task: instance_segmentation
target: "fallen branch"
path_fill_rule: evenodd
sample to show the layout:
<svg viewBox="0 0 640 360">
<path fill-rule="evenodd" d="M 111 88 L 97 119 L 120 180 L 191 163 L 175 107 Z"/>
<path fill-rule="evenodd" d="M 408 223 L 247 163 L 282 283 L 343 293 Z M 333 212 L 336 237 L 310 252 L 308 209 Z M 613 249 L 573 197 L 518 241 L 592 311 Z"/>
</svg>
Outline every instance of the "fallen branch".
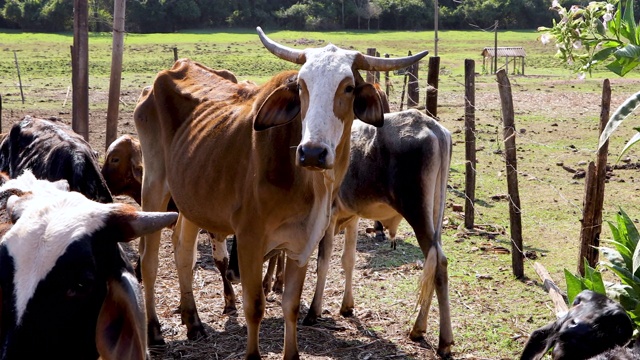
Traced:
<svg viewBox="0 0 640 360">
<path fill-rule="evenodd" d="M 555 313 L 557 318 L 564 316 L 568 311 L 568 307 L 564 297 L 560 289 L 556 285 L 543 265 L 537 262 L 534 263 L 534 268 L 537 273 L 543 281 L 543 286 L 547 291 L 553 302 L 555 307 Z"/>
</svg>

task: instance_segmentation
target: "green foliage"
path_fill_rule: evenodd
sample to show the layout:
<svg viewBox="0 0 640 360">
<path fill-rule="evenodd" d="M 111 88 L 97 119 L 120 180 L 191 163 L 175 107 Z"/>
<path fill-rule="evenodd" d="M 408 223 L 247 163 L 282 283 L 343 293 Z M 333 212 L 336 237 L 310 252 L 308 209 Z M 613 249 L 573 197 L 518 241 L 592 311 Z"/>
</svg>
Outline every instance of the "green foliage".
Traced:
<svg viewBox="0 0 640 360">
<path fill-rule="evenodd" d="M 541 27 L 537 30 L 542 31 L 541 41 L 545 43 L 554 38 L 558 49 L 558 56 L 574 67 L 576 71 L 591 71 L 597 65 L 608 61 L 606 68 L 610 71 L 620 76 L 624 76 L 640 65 L 640 28 L 636 22 L 634 12 L 635 0 L 625 0 L 623 8 L 623 1 L 613 0 L 591 2 L 586 6 L 573 6 L 568 10 L 561 6 L 558 1 L 554 0 L 552 7 L 562 17 L 559 22 L 554 21 L 552 28 Z M 599 140 L 600 149 L 626 117 L 634 111 L 640 103 L 640 93 L 636 93 L 627 99 L 614 113 L 610 118 Z M 640 131 L 629 140 L 621 152 L 620 157 L 631 147 L 640 140 Z"/>
<path fill-rule="evenodd" d="M 610 117 L 600 137 L 598 148 L 602 147 L 614 131 L 616 130 L 626 117 L 630 115 L 640 104 L 640 92 L 637 92 L 622 103 Z M 640 139 L 640 130 L 636 129 L 638 131 L 627 143 L 619 155 L 618 159 L 620 159 L 625 152 Z"/>
<path fill-rule="evenodd" d="M 374 29 L 395 30 L 420 30 L 433 28 L 434 22 L 434 2 L 419 0 L 207 0 L 132 0 L 127 2 L 126 28 L 128 32 L 171 32 L 183 29 L 229 26 L 234 27 L 276 26 L 295 30 Z M 492 26 L 497 19 L 501 29 L 530 29 L 546 21 L 548 9 L 547 0 L 475 0 L 461 1 L 441 0 L 439 20 L 443 29 L 463 29 Z M 24 30 L 53 31 L 70 30 L 73 18 L 73 0 L 0 0 L 0 26 L 8 22 Z M 108 0 L 89 0 L 90 14 L 93 18 L 91 24 L 98 27 L 91 31 L 108 31 L 111 25 L 106 23 L 112 18 L 113 2 Z M 54 23 L 42 12 L 51 7 L 69 10 L 57 13 Z"/>
<path fill-rule="evenodd" d="M 606 67 L 615 74 L 623 76 L 640 64 L 640 29 L 636 24 L 634 13 L 634 0 L 626 0 L 624 8 L 623 2 L 618 0 L 594 1 L 585 6 L 574 5 L 568 10 L 554 0 L 552 7 L 560 17 L 559 21 L 554 20 L 552 28 L 542 27 L 537 28 L 542 34 L 541 39 L 544 44 L 554 38 L 558 49 L 558 56 L 569 64 L 577 71 L 590 71 L 599 64 L 608 61 Z"/>
<path fill-rule="evenodd" d="M 609 296 L 618 300 L 625 309 L 632 320 L 636 329 L 640 329 L 640 248 L 638 244 L 640 236 L 633 222 L 623 210 L 619 210 L 614 222 L 608 222 L 613 238 L 609 242 L 613 247 L 599 247 L 600 254 L 605 258 L 598 263 L 598 268 L 605 268 L 611 270 L 619 280 L 620 284 L 615 284 L 605 287 L 600 271 L 589 267 L 585 258 L 585 277 L 576 276 L 565 269 L 565 278 L 567 285 L 567 293 L 570 304 L 580 291 L 587 289 Z"/>
</svg>

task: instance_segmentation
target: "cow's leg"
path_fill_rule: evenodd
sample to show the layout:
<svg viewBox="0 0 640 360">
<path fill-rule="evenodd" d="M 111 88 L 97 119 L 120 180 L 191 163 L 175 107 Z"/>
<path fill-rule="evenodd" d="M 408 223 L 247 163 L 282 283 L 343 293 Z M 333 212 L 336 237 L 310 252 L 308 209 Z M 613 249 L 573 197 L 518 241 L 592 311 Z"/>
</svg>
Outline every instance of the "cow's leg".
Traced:
<svg viewBox="0 0 640 360">
<path fill-rule="evenodd" d="M 322 309 L 323 296 L 329 264 L 333 247 L 333 241 L 335 225 L 335 221 L 332 221 L 319 244 L 317 262 L 317 279 L 316 288 L 313 299 L 308 312 L 303 321 L 303 325 L 312 325 L 316 323 L 318 318 L 321 317 Z M 285 274 L 285 281 L 288 281 Z"/>
<path fill-rule="evenodd" d="M 262 282 L 263 291 L 266 297 L 268 295 L 271 290 L 272 280 L 273 282 L 273 276 L 275 269 L 278 255 L 275 255 L 268 259 L 268 266 Z"/>
<path fill-rule="evenodd" d="M 435 288 L 435 278 L 438 260 L 438 252 L 435 246 L 432 246 L 429 251 L 425 261 L 422 274 L 419 283 L 419 292 L 420 290 L 418 301 L 420 308 L 418 315 L 410 334 L 410 338 L 415 341 L 422 339 L 426 329 L 429 310 Z"/>
<path fill-rule="evenodd" d="M 243 299 L 243 306 L 247 327 L 247 336 L 246 359 L 260 359 L 259 340 L 259 330 L 265 309 L 265 297 L 261 286 L 262 276 L 262 267 L 264 255 L 262 248 L 256 247 L 256 244 L 263 244 L 263 239 L 251 233 L 237 233 L 236 238 L 238 249 L 238 258 Z M 249 225 L 250 228 L 255 225 Z"/>
<path fill-rule="evenodd" d="M 300 300 L 303 288 L 307 265 L 299 267 L 297 262 L 288 258 L 285 265 L 285 279 L 286 283 L 282 300 L 282 305 L 285 322 L 285 337 L 284 354 L 283 359 L 288 360 L 299 359 L 297 336 L 297 322 L 299 314 Z"/>
<path fill-rule="evenodd" d="M 436 274 L 436 291 L 438 299 L 440 318 L 440 331 L 438 349 L 438 354 L 443 357 L 449 357 L 451 353 L 451 347 L 454 343 L 453 332 L 451 324 L 450 311 L 450 304 L 448 282 L 448 261 L 442 248 L 441 233 L 442 235 L 442 225 L 444 217 L 445 203 L 449 165 L 449 161 L 443 161 L 440 172 L 438 173 L 435 190 L 433 213 L 434 233 L 434 242 L 437 249 L 438 259 Z"/>
<path fill-rule="evenodd" d="M 285 255 L 284 251 L 280 251 L 269 259 L 267 270 L 262 282 L 263 290 L 266 297 L 271 290 L 277 294 L 282 294 L 284 285 L 284 259 Z M 275 272 L 276 281 L 273 284 L 273 288 L 271 285 L 273 280 L 274 272 Z"/>
<path fill-rule="evenodd" d="M 354 304 L 352 284 L 353 276 L 353 272 L 355 264 L 358 226 L 359 217 L 355 217 L 346 223 L 345 224 L 345 240 L 342 258 L 342 265 L 345 275 L 345 287 L 343 299 L 340 311 L 340 314 L 345 317 L 349 317 L 353 315 Z"/>
<path fill-rule="evenodd" d="M 174 249 L 174 254 L 180 286 L 181 295 L 180 302 L 180 308 L 182 323 L 187 326 L 187 335 L 189 339 L 194 340 L 203 337 L 207 337 L 198 315 L 195 302 L 193 295 L 193 269 L 195 257 L 195 247 L 199 231 L 199 227 L 191 222 L 180 214 L 173 233 L 172 238 Z"/>
<path fill-rule="evenodd" d="M 148 339 L 149 345 L 163 345 L 164 341 L 162 335 L 161 328 L 155 308 L 155 283 L 157 275 L 159 260 L 159 248 L 161 236 L 161 231 L 140 238 L 140 260 L 141 278 L 144 285 L 145 303 L 147 318 L 147 323 Z M 165 211 L 170 195 L 161 182 L 155 181 L 144 181 L 142 191 L 142 209 L 145 211 Z"/>
<path fill-rule="evenodd" d="M 438 299 L 440 318 L 440 329 L 438 349 L 438 354 L 443 357 L 448 357 L 451 353 L 451 346 L 454 344 L 450 313 L 450 303 L 448 287 L 448 261 L 439 243 L 437 244 L 438 253 L 438 261 L 436 273 L 436 292 Z"/>
<path fill-rule="evenodd" d="M 225 276 L 231 283 L 236 284 L 240 282 L 240 274 L 238 260 L 237 238 L 234 234 L 232 241 L 232 245 L 231 252 L 229 258 L 229 263 L 227 271 L 225 274 Z"/>
<path fill-rule="evenodd" d="M 226 237 L 222 234 L 213 234 L 209 233 L 212 247 L 212 253 L 216 267 L 220 272 L 223 284 L 225 305 L 222 314 L 229 315 L 235 314 L 237 311 L 235 303 L 236 299 L 234 290 L 231 282 L 227 279 L 226 275 L 229 263 L 229 255 L 227 249 Z"/>
<path fill-rule="evenodd" d="M 393 250 L 395 250 L 397 245 L 397 241 L 396 238 L 397 232 L 399 225 L 403 218 L 400 214 L 390 219 L 388 219 L 382 222 L 384 226 L 385 227 L 389 230 L 389 234 L 391 245 L 390 245 Z"/>
<path fill-rule="evenodd" d="M 274 292 L 277 294 L 282 294 L 284 286 L 284 277 L 285 257 L 286 255 L 284 251 L 281 251 L 277 256 L 276 263 L 276 267 L 275 274 L 276 280 L 274 283 L 272 290 Z"/>
</svg>

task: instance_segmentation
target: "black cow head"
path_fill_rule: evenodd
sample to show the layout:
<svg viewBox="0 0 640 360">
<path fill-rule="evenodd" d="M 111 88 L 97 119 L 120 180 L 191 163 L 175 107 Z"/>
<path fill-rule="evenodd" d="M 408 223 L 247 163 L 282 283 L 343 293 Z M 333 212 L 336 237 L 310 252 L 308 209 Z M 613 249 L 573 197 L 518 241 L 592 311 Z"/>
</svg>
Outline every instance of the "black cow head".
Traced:
<svg viewBox="0 0 640 360">
<path fill-rule="evenodd" d="M 621 305 L 601 294 L 588 290 L 583 290 L 575 299 L 569 312 L 558 320 L 536 330 L 531 335 L 522 353 L 521 360 L 528 360 L 541 359 L 543 355 L 552 349 L 551 355 L 554 360 L 581 360 L 590 358 L 616 346 L 626 344 L 632 336 L 633 330 L 631 320 Z"/>
</svg>

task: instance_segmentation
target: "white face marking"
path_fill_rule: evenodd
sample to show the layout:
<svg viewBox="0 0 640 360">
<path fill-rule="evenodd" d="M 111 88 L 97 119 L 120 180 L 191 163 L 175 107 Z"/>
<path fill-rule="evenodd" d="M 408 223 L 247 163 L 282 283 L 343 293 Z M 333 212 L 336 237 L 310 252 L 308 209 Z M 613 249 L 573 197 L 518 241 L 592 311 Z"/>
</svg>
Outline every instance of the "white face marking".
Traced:
<svg viewBox="0 0 640 360">
<path fill-rule="evenodd" d="M 6 183 L 0 189 L 17 188 L 24 191 L 29 191 L 33 193 L 22 198 L 12 197 L 12 203 L 20 206 L 22 210 L 20 218 L 6 234 L 2 240 L 14 262 L 15 269 L 14 278 L 14 292 L 17 314 L 17 324 L 20 324 L 28 302 L 33 295 L 39 282 L 50 272 L 59 257 L 64 253 L 68 246 L 82 236 L 91 233 L 104 226 L 106 217 L 115 205 L 106 205 L 91 201 L 79 193 L 58 190 L 54 184 L 44 180 L 37 180 L 29 173 Z M 13 210 L 9 207 L 8 201 L 8 212 Z"/>
<path fill-rule="evenodd" d="M 301 144 L 310 142 L 323 144 L 327 145 L 331 152 L 327 157 L 328 162 L 335 158 L 335 150 L 341 138 L 344 124 L 334 113 L 334 100 L 338 86 L 346 78 L 353 78 L 352 66 L 357 52 L 340 49 L 330 44 L 323 48 L 305 50 L 306 61 L 299 71 L 299 79 L 304 80 L 309 94 L 309 103 L 307 112 L 303 121 L 303 130 Z"/>
<path fill-rule="evenodd" d="M 110 153 L 121 143 L 126 139 L 126 136 L 124 135 L 119 137 L 110 144 L 108 148 L 106 154 Z"/>
</svg>

